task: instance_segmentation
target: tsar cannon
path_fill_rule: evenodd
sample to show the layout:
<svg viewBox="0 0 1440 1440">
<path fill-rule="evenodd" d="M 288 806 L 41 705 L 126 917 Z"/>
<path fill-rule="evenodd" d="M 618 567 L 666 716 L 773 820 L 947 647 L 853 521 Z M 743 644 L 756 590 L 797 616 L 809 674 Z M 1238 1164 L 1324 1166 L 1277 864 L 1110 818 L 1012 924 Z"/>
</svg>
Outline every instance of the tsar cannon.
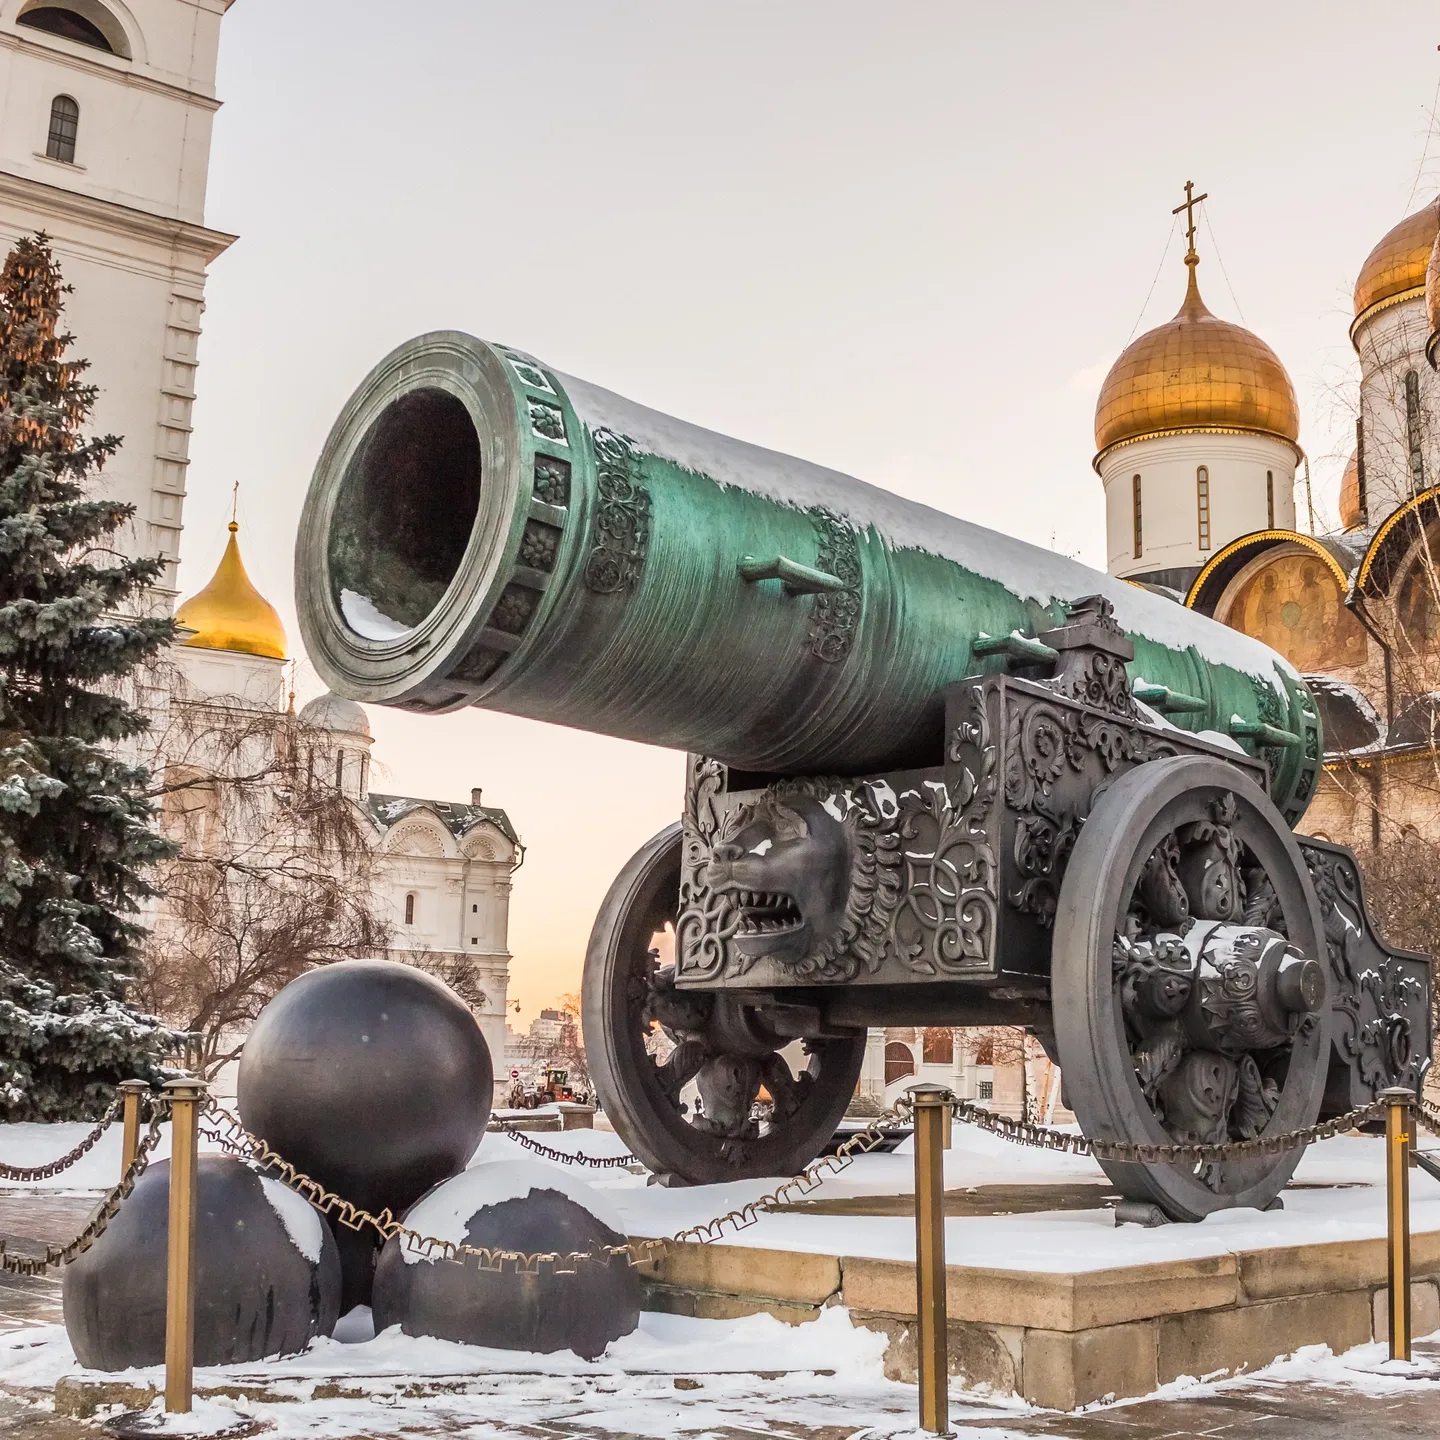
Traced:
<svg viewBox="0 0 1440 1440">
<path fill-rule="evenodd" d="M 869 1025 L 1022 1025 L 1061 1066 L 1067 1101 L 1089 1137 L 1152 1144 L 1281 1135 L 1350 1109 L 1390 1084 L 1420 1085 L 1431 1050 L 1429 961 L 1385 945 L 1368 921 L 1352 854 L 1294 833 L 1317 784 L 1323 747 L 1317 707 L 1302 678 L 1275 652 L 1164 598 L 825 468 L 708 432 L 559 373 L 522 352 L 446 331 L 405 343 L 370 374 L 339 417 L 317 466 L 297 541 L 297 588 L 306 648 L 327 684 L 351 698 L 436 714 L 473 704 L 689 752 L 682 816 L 628 861 L 602 905 L 585 962 L 583 1024 L 596 1090 L 622 1138 L 653 1169 L 689 1183 L 792 1172 L 818 1153 L 855 1093 Z M 1299 1159 L 1296 1149 L 1224 1163 L 1106 1163 L 1118 1188 L 1181 1219 L 1274 1200 Z"/>
</svg>

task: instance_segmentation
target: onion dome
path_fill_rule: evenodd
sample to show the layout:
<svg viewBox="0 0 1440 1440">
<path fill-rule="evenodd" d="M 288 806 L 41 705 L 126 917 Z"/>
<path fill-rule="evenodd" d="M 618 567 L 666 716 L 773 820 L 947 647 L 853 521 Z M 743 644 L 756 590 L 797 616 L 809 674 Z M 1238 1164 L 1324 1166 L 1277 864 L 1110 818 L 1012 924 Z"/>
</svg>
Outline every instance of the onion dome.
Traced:
<svg viewBox="0 0 1440 1440">
<path fill-rule="evenodd" d="M 175 616 L 177 624 L 196 632 L 181 642 L 184 646 L 253 654 L 282 660 L 286 658 L 286 635 L 277 611 L 256 590 L 243 565 L 237 541 L 238 525 L 232 521 L 229 526 L 230 535 L 223 557 L 207 587 L 181 605 Z"/>
<path fill-rule="evenodd" d="M 1440 225 L 1440 201 L 1433 201 L 1391 229 L 1372 250 L 1362 266 L 1354 291 L 1355 319 L 1351 327 L 1352 338 L 1361 323 L 1379 310 L 1425 294 L 1427 267 Z"/>
<path fill-rule="evenodd" d="M 1192 249 L 1185 259 L 1190 275 L 1184 303 L 1174 319 L 1140 336 L 1121 353 L 1101 387 L 1095 417 L 1096 469 L 1104 455 L 1118 445 L 1165 434 L 1205 432 L 1241 432 L 1271 435 L 1298 449 L 1299 411 L 1293 384 L 1275 353 L 1255 333 L 1211 315 L 1200 297 L 1196 276 L 1198 258 Z"/>
<path fill-rule="evenodd" d="M 1342 529 L 1348 532 L 1362 527 L 1367 520 L 1361 501 L 1358 452 L 1352 452 L 1343 475 L 1340 492 L 1339 509 Z"/>
<path fill-rule="evenodd" d="M 301 723 L 320 729 L 371 738 L 371 731 L 366 713 L 360 704 L 327 691 L 301 708 L 298 718 Z"/>
<path fill-rule="evenodd" d="M 1438 229 L 1427 266 L 1425 296 L 1429 338 L 1426 347 L 1426 355 L 1432 367 L 1440 371 L 1440 231 Z"/>
</svg>

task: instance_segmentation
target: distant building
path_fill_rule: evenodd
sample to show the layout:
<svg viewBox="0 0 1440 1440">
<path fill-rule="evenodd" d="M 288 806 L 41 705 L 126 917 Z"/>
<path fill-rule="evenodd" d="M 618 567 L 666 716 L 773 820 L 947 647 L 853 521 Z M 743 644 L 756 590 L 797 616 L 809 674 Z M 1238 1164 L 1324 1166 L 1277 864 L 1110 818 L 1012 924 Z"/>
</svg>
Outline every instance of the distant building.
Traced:
<svg viewBox="0 0 1440 1440">
<path fill-rule="evenodd" d="M 372 793 L 369 787 L 373 739 L 364 709 L 352 701 L 327 693 L 305 704 L 296 719 L 323 740 L 309 752 L 310 782 L 332 786 L 358 808 L 376 856 L 371 879 L 374 909 L 392 928 L 392 958 L 424 962 L 424 968 L 444 975 L 449 961 L 463 961 L 468 1000 L 489 1044 L 499 1080 L 505 1054 L 509 964 L 508 909 L 512 875 L 523 860 L 523 848 L 504 810 L 483 805 L 480 789 L 472 789 L 469 804 Z M 184 683 L 184 704 L 212 704 L 241 728 L 247 715 L 281 714 L 287 701 L 284 677 L 286 638 L 278 615 L 253 587 L 240 556 L 237 527 L 233 523 L 225 554 L 211 582 L 176 612 L 185 637 L 170 651 Z M 242 762 L 263 769 L 265 756 L 248 756 Z M 156 707 L 176 703 L 173 697 L 159 697 Z M 242 763 L 240 757 L 226 757 L 222 765 Z"/>
<path fill-rule="evenodd" d="M 1096 466 L 1105 487 L 1110 573 L 1145 585 L 1270 645 L 1304 673 L 1321 710 L 1324 770 L 1301 830 L 1368 852 L 1407 832 L 1440 842 L 1440 519 L 1440 201 L 1434 199 L 1387 231 L 1359 268 L 1349 333 L 1361 371 L 1354 447 L 1341 482 L 1338 529 L 1316 534 L 1299 527 L 1294 499 L 1300 423 L 1292 385 L 1275 354 L 1253 333 L 1212 316 L 1200 299 L 1192 240 L 1185 302 L 1176 318 L 1134 340 L 1111 368 L 1096 403 Z"/>
<path fill-rule="evenodd" d="M 1061 1103 L 1059 1070 L 1049 1061 L 1036 1041 L 1023 1042 L 1020 1031 L 1008 1028 L 892 1027 L 870 1030 L 858 1092 L 878 1106 L 891 1106 L 910 1086 L 920 1083 L 942 1084 L 959 1096 L 1011 1117 L 1022 1118 L 1028 1103 L 1029 1117 L 1048 1123 L 1073 1123 L 1074 1116 Z"/>
</svg>

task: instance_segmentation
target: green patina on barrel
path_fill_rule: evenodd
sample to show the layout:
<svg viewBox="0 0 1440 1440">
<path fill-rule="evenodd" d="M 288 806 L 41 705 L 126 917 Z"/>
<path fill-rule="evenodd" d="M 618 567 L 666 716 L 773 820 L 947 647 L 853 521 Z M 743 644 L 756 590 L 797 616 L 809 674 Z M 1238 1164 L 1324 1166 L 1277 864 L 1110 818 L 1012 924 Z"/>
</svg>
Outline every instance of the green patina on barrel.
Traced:
<svg viewBox="0 0 1440 1440">
<path fill-rule="evenodd" d="M 1266 747 L 1278 805 L 1294 824 L 1312 793 L 1321 750 L 1317 710 L 1299 675 L 1273 651 L 1174 603 L 1054 555 L 807 462 L 722 437 L 556 373 L 525 354 L 445 331 L 402 345 L 372 372 L 340 415 L 316 469 L 297 541 L 297 593 L 306 647 L 327 684 L 352 698 L 436 713 L 470 704 L 709 755 L 749 772 L 862 774 L 939 762 L 945 685 L 1005 663 L 990 651 L 1007 636 L 1033 637 L 1065 623 L 1065 602 L 1104 593 L 1136 646 L 1131 679 L 1177 697 L 1170 724 L 1233 735 L 1249 754 Z"/>
</svg>

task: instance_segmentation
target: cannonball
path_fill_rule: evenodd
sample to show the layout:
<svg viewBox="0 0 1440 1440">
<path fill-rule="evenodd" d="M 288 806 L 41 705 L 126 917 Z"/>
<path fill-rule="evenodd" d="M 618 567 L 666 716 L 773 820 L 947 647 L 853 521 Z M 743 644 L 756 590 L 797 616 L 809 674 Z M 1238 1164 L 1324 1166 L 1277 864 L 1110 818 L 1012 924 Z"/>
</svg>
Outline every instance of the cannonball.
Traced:
<svg viewBox="0 0 1440 1440">
<path fill-rule="evenodd" d="M 640 1289 L 637 1273 L 624 1256 L 578 1263 L 573 1273 L 556 1273 L 550 1265 L 525 1274 L 509 1262 L 500 1270 L 482 1268 L 477 1256 L 459 1262 L 424 1258 L 420 1250 L 397 1236 L 385 1243 L 375 1273 L 372 1306 L 376 1333 L 397 1323 L 405 1333 L 500 1349 L 543 1353 L 567 1349 L 588 1360 L 600 1356 L 611 1341 L 635 1330 L 639 1321 Z M 425 1236 L 524 1253 L 582 1251 L 593 1244 L 623 1245 L 622 1223 L 601 1194 L 559 1167 L 520 1154 L 483 1158 L 463 1174 L 438 1185 L 406 1214 L 405 1225 Z"/>
<path fill-rule="evenodd" d="M 294 1191 L 236 1158 L 204 1153 L 198 1158 L 194 1260 L 195 1305 L 194 1360 L 202 1366 L 246 1362 L 302 1351 L 315 1337 L 331 1333 L 339 1313 L 340 1265 L 334 1238 L 321 1215 Z M 109 1371 L 163 1363 L 165 1350 L 170 1161 L 151 1163 L 94 1245 L 63 1268 L 63 1321 L 78 1360 L 87 1368 Z"/>
<path fill-rule="evenodd" d="M 447 985 L 411 966 L 377 959 L 334 963 L 312 970 L 289 984 L 261 1011 L 245 1044 L 238 1072 L 238 1107 L 244 1126 L 297 1168 L 364 1210 L 400 1213 L 435 1184 L 463 1170 L 484 1133 L 493 1098 L 493 1070 L 488 1048 L 472 1013 Z"/>
</svg>

